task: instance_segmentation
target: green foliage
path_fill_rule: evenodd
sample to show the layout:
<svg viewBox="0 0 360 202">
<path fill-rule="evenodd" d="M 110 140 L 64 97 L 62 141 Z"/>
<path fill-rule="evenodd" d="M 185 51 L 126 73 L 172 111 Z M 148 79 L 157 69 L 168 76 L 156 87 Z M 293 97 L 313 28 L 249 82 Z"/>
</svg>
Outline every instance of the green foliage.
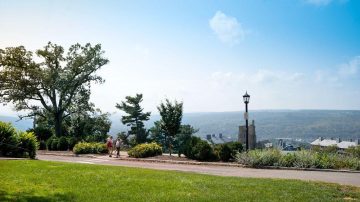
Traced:
<svg viewBox="0 0 360 202">
<path fill-rule="evenodd" d="M 68 144 L 69 150 L 73 150 L 74 147 L 78 141 L 77 140 L 75 137 L 69 137 L 68 140 Z"/>
<path fill-rule="evenodd" d="M 46 141 L 47 149 L 50 150 L 57 150 L 58 140 L 58 138 L 54 135 L 52 136 Z M 53 143 L 54 142 L 56 143 Z"/>
<path fill-rule="evenodd" d="M 232 161 L 235 159 L 237 153 L 242 152 L 243 148 L 242 144 L 238 142 L 228 142 L 230 143 L 219 144 L 215 146 L 215 152 L 218 156 L 220 160 L 225 162 Z"/>
<path fill-rule="evenodd" d="M 250 167 L 255 167 L 274 166 L 278 165 L 278 163 L 281 157 L 281 154 L 279 150 L 275 149 L 268 149 L 264 150 L 250 150 L 249 152 L 239 153 L 237 157 L 238 162 L 243 163 L 241 164 L 252 166 Z"/>
<path fill-rule="evenodd" d="M 143 158 L 155 156 L 160 155 L 162 154 L 162 150 L 161 146 L 155 143 L 146 143 L 142 144 L 139 144 L 134 147 L 128 151 L 128 155 L 131 157 L 138 158 Z"/>
<path fill-rule="evenodd" d="M 66 55 L 63 47 L 49 42 L 44 48 L 36 51 L 36 58 L 32 51 L 27 51 L 24 46 L 12 47 L 8 47 L 0 50 L 0 102 L 7 103 L 14 103 L 16 111 L 27 110 L 32 112 L 27 116 L 34 116 L 36 115 L 49 117 L 54 124 L 55 134 L 59 137 L 63 135 L 62 130 L 63 121 L 66 117 L 79 110 L 86 111 L 93 107 L 89 100 L 91 91 L 90 87 L 92 82 L 100 83 L 104 80 L 99 76 L 95 74 L 102 66 L 108 63 L 107 59 L 103 57 L 103 52 L 100 44 L 93 46 L 89 43 L 83 46 L 79 44 L 71 45 Z"/>
<path fill-rule="evenodd" d="M 171 156 L 172 152 L 172 148 L 173 140 L 175 137 L 179 132 L 181 124 L 183 109 L 183 104 L 182 102 L 178 103 L 176 100 L 173 104 L 167 98 L 165 103 L 161 103 L 158 107 L 159 112 L 161 117 L 160 122 L 160 126 L 165 135 L 165 139 L 167 143 L 170 154 Z"/>
<path fill-rule="evenodd" d="M 284 167 L 295 167 L 295 163 L 297 159 L 297 155 L 296 157 L 295 153 L 288 153 L 286 154 L 281 156 L 280 160 L 279 161 L 279 166 Z"/>
<path fill-rule="evenodd" d="M 34 133 L 39 141 L 45 141 L 49 139 L 53 134 L 53 130 L 52 132 L 51 128 L 41 125 L 38 126 L 33 129 L 27 130 L 27 132 L 34 132 Z"/>
<path fill-rule="evenodd" d="M 144 121 L 148 121 L 151 114 L 150 112 L 143 112 L 143 108 L 139 105 L 143 100 L 143 94 L 138 94 L 137 93 L 135 97 L 128 96 L 126 97 L 126 101 L 122 101 L 120 104 L 116 103 L 116 108 L 125 112 L 127 115 L 122 116 L 121 122 L 125 125 L 130 126 L 130 134 L 134 134 L 135 136 L 135 143 L 138 144 L 146 142 L 148 133 L 144 127 Z"/>
<path fill-rule="evenodd" d="M 35 135 L 33 132 L 22 132 L 18 134 L 19 138 L 18 137 L 19 142 L 18 147 L 18 152 L 20 152 L 21 156 L 28 156 L 33 159 L 36 157 L 36 152 L 39 147 L 39 144 Z"/>
<path fill-rule="evenodd" d="M 73 151 L 76 154 L 98 154 L 107 153 L 107 151 L 106 144 L 102 143 L 93 143 L 83 142 L 79 142 L 74 146 Z"/>
<path fill-rule="evenodd" d="M 68 150 L 69 146 L 68 141 L 66 137 L 63 136 L 59 138 L 58 142 L 57 149 L 61 151 L 65 151 Z"/>
<path fill-rule="evenodd" d="M 0 122 L 0 150 L 1 154 L 5 156 L 10 155 L 16 151 L 17 149 L 16 147 L 18 143 L 18 141 L 16 138 L 16 131 L 14 127 L 9 123 Z"/>
<path fill-rule="evenodd" d="M 39 150 L 46 150 L 47 148 L 46 142 L 43 140 L 42 139 L 39 143 Z"/>
<path fill-rule="evenodd" d="M 237 162 L 253 167 L 276 166 L 306 168 L 334 169 L 347 169 L 360 170 L 360 159 L 356 157 L 350 155 L 334 153 L 331 149 L 329 152 L 320 151 L 320 152 L 305 150 L 284 154 L 276 149 L 267 149 L 265 150 L 252 150 L 247 153 L 239 153 L 237 156 Z"/>
<path fill-rule="evenodd" d="M 26 157 L 35 158 L 36 154 L 36 150 L 38 149 L 39 145 L 37 141 L 36 136 L 31 132 L 17 132 L 13 126 L 9 123 L 0 122 L 0 150 L 1 154 L 5 156 L 22 157 Z"/>
<path fill-rule="evenodd" d="M 111 126 L 111 122 L 109 118 L 110 114 L 108 113 L 102 113 L 98 108 L 94 111 L 90 112 L 85 111 L 81 111 L 70 116 L 67 125 L 68 125 L 69 135 L 79 140 L 84 140 L 88 142 L 101 142 L 106 140 L 107 134 L 109 131 Z"/>
<path fill-rule="evenodd" d="M 203 161 L 212 161 L 217 160 L 217 156 L 214 151 L 213 149 L 206 141 L 202 140 L 198 137 L 192 136 L 188 142 L 186 143 L 188 143 L 185 147 L 185 156 L 191 159 Z"/>
<path fill-rule="evenodd" d="M 347 153 L 354 157 L 360 158 L 360 145 L 352 147 L 350 147 L 347 149 L 346 150 Z"/>
<path fill-rule="evenodd" d="M 181 125 L 179 134 L 176 136 L 174 144 L 176 149 L 178 150 L 178 155 L 185 154 L 187 147 L 187 146 L 191 140 L 192 135 L 197 132 L 198 132 L 198 129 L 193 128 L 191 125 Z"/>
</svg>

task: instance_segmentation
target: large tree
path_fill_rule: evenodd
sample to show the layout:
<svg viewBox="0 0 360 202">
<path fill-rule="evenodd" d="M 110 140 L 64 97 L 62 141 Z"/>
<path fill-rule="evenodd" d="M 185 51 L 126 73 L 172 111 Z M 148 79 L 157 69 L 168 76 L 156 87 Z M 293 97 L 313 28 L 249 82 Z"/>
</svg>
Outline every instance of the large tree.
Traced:
<svg viewBox="0 0 360 202">
<path fill-rule="evenodd" d="M 93 46 L 89 43 L 83 46 L 79 44 L 71 45 L 65 55 L 63 47 L 49 42 L 44 48 L 36 51 L 36 56 L 30 51 L 26 50 L 24 46 L 14 47 L 10 47 L 0 50 L 0 102 L 5 103 L 13 103 L 17 111 L 24 110 L 29 111 L 28 117 L 35 116 L 44 116 L 48 113 L 53 120 L 55 128 L 55 133 L 58 137 L 62 135 L 62 123 L 64 119 L 79 110 L 85 111 L 92 107 L 89 101 L 91 83 L 102 83 L 103 79 L 95 73 L 103 66 L 108 63 L 107 59 L 103 57 L 103 52 L 100 44 Z"/>
<path fill-rule="evenodd" d="M 170 155 L 171 157 L 172 151 L 172 144 L 173 140 L 179 132 L 181 124 L 183 108 L 183 104 L 181 101 L 180 103 L 176 101 L 172 104 L 167 98 L 165 102 L 166 103 L 161 103 L 158 107 L 158 109 L 160 113 L 161 118 L 160 123 L 161 128 L 164 132 L 165 137 L 165 141 L 167 142 Z"/>
<path fill-rule="evenodd" d="M 139 105 L 143 100 L 143 95 L 141 94 L 135 94 L 137 95 L 133 97 L 129 96 L 126 97 L 126 100 L 116 104 L 116 108 L 117 108 L 125 112 L 128 115 L 123 115 L 121 120 L 124 125 L 130 126 L 130 132 L 129 134 L 135 135 L 135 144 L 143 143 L 147 141 L 148 132 L 145 128 L 144 125 L 144 121 L 150 120 L 149 119 L 151 112 L 143 112 L 143 108 Z"/>
</svg>

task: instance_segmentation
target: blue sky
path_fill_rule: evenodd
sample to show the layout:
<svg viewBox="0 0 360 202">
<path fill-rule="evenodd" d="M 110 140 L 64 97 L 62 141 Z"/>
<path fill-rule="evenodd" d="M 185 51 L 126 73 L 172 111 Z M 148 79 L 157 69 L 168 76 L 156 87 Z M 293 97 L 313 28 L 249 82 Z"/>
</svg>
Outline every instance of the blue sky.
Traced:
<svg viewBox="0 0 360 202">
<path fill-rule="evenodd" d="M 102 111 L 115 112 L 115 103 L 123 100 L 125 96 L 140 93 L 144 93 L 144 106 L 146 110 L 156 112 L 156 106 L 166 98 L 184 101 L 184 112 L 223 111 L 238 111 L 243 109 L 242 96 L 247 89 L 251 96 L 250 109 L 360 109 L 360 0 L 288 0 L 198 1 L 12 1 L 0 0 L 0 48 L 11 46 L 25 45 L 29 50 L 35 50 L 43 46 L 49 41 L 68 46 L 75 43 L 101 43 L 110 61 L 99 73 L 107 80 L 105 84 L 93 87 L 92 100 Z M 1 112 L 5 114 L 15 114 L 9 106 L 0 106 Z"/>
</svg>

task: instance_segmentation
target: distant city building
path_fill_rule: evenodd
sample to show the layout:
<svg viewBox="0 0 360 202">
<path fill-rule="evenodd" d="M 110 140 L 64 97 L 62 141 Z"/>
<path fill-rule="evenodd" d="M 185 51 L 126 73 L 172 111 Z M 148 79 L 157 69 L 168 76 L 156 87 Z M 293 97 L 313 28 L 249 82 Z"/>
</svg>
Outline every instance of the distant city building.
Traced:
<svg viewBox="0 0 360 202">
<path fill-rule="evenodd" d="M 249 137 L 247 138 L 249 138 L 248 143 L 249 141 L 249 149 L 255 149 L 256 145 L 256 138 L 255 125 L 255 121 L 253 120 L 251 124 L 249 126 L 249 134 L 248 132 Z M 239 126 L 239 128 L 238 141 L 243 144 L 246 144 L 246 126 Z"/>
<path fill-rule="evenodd" d="M 234 142 L 234 139 L 231 137 L 225 137 L 221 134 L 223 133 L 219 133 L 218 135 L 214 134 L 207 134 L 206 136 L 206 140 L 211 143 L 214 144 L 221 144 L 230 142 Z"/>
<path fill-rule="evenodd" d="M 333 139 L 334 138 L 329 139 L 325 139 L 321 137 L 320 137 L 312 142 L 311 143 L 312 146 L 318 146 L 323 147 L 336 146 L 341 150 L 347 149 L 347 148 L 360 145 L 360 139 L 358 139 L 354 141 L 353 140 L 347 141 L 343 141 L 339 138 Z"/>
</svg>

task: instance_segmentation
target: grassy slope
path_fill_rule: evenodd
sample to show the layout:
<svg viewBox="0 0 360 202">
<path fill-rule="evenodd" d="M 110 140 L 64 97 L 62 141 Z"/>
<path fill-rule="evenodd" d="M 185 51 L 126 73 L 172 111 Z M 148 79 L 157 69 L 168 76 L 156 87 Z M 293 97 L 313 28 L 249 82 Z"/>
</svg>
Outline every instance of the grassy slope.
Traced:
<svg viewBox="0 0 360 202">
<path fill-rule="evenodd" d="M 0 160 L 0 201 L 117 201 L 242 201 L 246 200 L 251 201 L 335 201 L 350 198 L 360 200 L 360 188 L 321 183 L 307 182 L 291 180 L 258 179 L 212 176 L 170 171 L 160 171 L 145 169 L 79 164 L 51 162 L 30 160 Z"/>
</svg>

